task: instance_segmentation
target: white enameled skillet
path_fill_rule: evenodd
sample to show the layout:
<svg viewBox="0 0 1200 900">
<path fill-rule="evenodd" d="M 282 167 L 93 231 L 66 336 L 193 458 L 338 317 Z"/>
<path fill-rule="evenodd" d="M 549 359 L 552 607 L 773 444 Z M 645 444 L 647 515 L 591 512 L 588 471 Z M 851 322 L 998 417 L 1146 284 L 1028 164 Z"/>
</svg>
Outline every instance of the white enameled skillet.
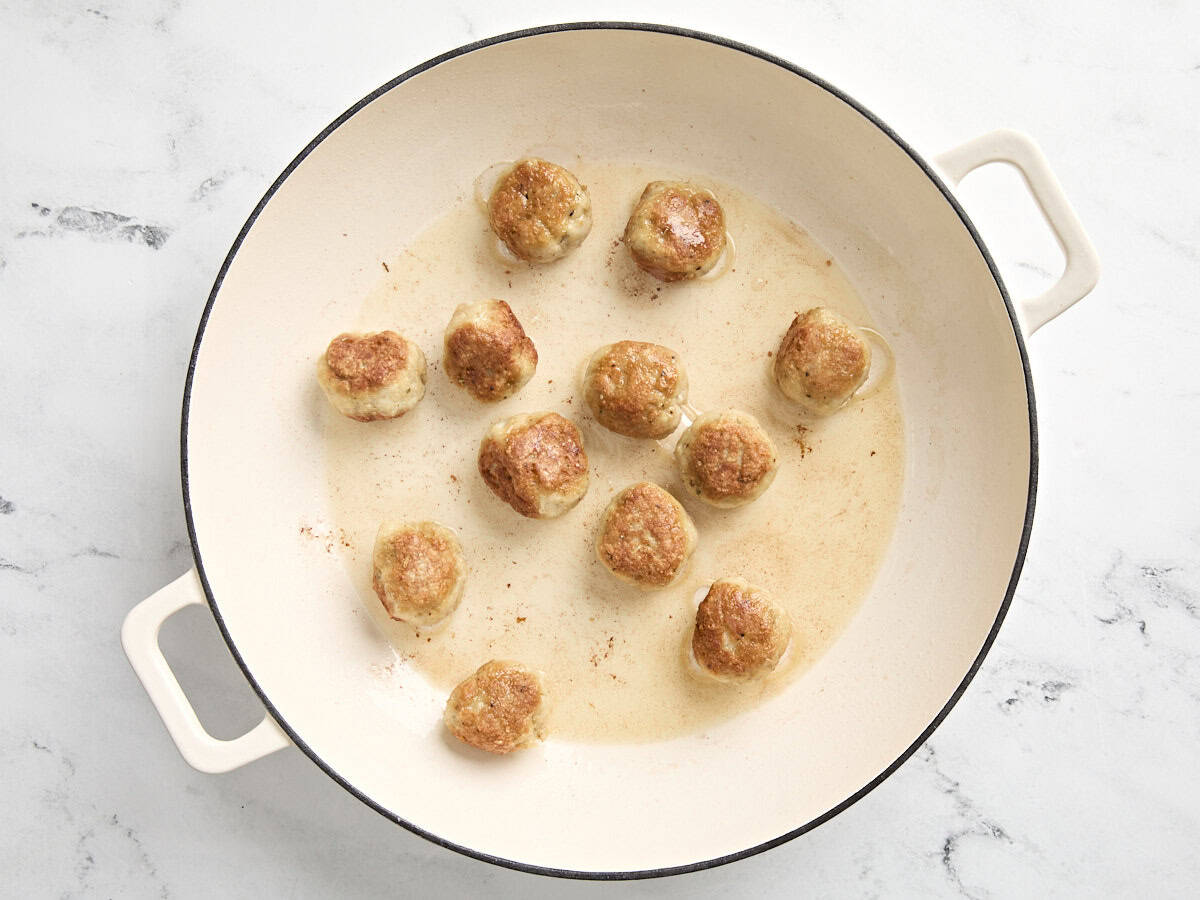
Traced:
<svg viewBox="0 0 1200 900">
<path fill-rule="evenodd" d="M 828 83 L 782 60 L 726 40 L 669 27 L 585 22 L 513 33 L 462 47 L 408 71 L 356 103 L 303 149 L 254 209 L 223 264 L 202 316 L 187 377 L 182 422 L 183 489 L 196 568 L 131 611 L 122 630 L 125 650 L 186 760 L 204 772 L 226 771 L 293 743 L 346 789 L 390 819 L 442 845 L 501 865 L 564 877 L 625 878 L 669 874 L 726 863 L 787 841 L 835 815 L 881 782 L 922 743 L 959 700 L 997 634 L 1019 577 L 1032 521 L 1037 470 L 1035 412 L 1024 339 L 1090 291 L 1098 275 L 1096 255 L 1039 150 L 1020 133 L 993 132 L 927 162 L 873 115 Z M 332 556 L 302 552 L 294 523 L 320 517 L 327 492 L 320 431 L 311 422 L 312 355 L 348 320 L 382 257 L 417 233 L 464 190 L 464 180 L 533 146 L 567 146 L 599 159 L 653 159 L 665 169 L 704 170 L 770 202 L 809 231 L 838 259 L 892 343 L 906 421 L 907 469 L 899 521 L 884 565 L 863 607 L 824 659 L 773 701 L 698 735 L 630 746 L 551 741 L 538 751 L 487 761 L 454 751 L 418 699 L 383 716 L 366 689 L 369 667 L 386 649 L 379 633 L 327 597 L 346 594 L 346 576 Z M 967 172 L 994 161 L 1018 168 L 1067 256 L 1063 277 L 1040 298 L 1011 300 L 983 243 L 950 190 Z M 244 737 L 222 742 L 205 733 L 156 645 L 158 628 L 174 611 L 205 602 L 269 715 Z"/>
</svg>

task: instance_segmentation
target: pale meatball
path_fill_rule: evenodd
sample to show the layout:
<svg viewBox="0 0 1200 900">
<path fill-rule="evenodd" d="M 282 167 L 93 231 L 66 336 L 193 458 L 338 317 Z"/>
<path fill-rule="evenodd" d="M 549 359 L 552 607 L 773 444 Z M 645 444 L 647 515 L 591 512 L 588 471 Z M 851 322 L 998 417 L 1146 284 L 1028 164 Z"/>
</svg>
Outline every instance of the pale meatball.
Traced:
<svg viewBox="0 0 1200 900">
<path fill-rule="evenodd" d="M 464 591 L 467 569 L 461 546 L 455 534 L 443 525 L 428 521 L 413 523 L 386 521 L 378 529 L 373 554 L 373 588 L 391 619 L 421 625 L 431 625 L 449 616 L 459 605 Z"/>
<path fill-rule="evenodd" d="M 375 333 L 344 333 L 333 339 L 317 362 L 317 378 L 330 402 L 338 412 L 355 420 L 363 422 L 400 417 L 417 405 L 424 395 L 426 376 L 426 359 L 418 346 L 395 332 L 389 330 Z"/>
<path fill-rule="evenodd" d="M 443 720 L 449 731 L 458 739 L 487 752 L 502 754 L 529 747 L 545 738 L 547 705 L 543 674 L 516 662 L 492 659 L 455 687 L 446 704 Z"/>
<path fill-rule="evenodd" d="M 618 578 L 648 588 L 668 586 L 677 579 L 695 547 L 698 539 L 696 528 L 684 508 L 670 493 L 653 483 L 641 482 L 626 488 L 616 495 L 603 514 L 597 545 L 597 554 L 602 563 Z"/>
<path fill-rule="evenodd" d="M 484 402 L 496 402 L 515 394 L 530 380 L 536 369 L 539 354 L 506 301 L 493 299 L 458 306 L 444 334 L 444 368 L 451 381 L 464 388 L 477 399 Z"/>
<path fill-rule="evenodd" d="M 789 645 L 792 627 L 787 614 L 771 603 L 763 591 L 737 578 L 723 578 L 713 583 L 698 608 L 691 644 L 693 657 L 699 666 L 710 675 L 722 680 L 737 681 L 759 679 L 774 670 Z"/>
<path fill-rule="evenodd" d="M 564 514 L 581 500 L 588 488 L 588 460 L 579 430 L 574 424 L 557 413 L 541 412 L 514 416 L 493 425 L 481 443 L 478 459 L 480 473 L 491 490 L 521 515 L 531 518 L 551 518 Z"/>
<path fill-rule="evenodd" d="M 537 158 L 519 160 L 496 184 L 487 206 L 490 228 L 516 257 L 532 263 L 548 263 L 563 257 L 581 244 L 591 229 L 591 202 L 587 190 L 572 173 L 560 166 Z"/>
<path fill-rule="evenodd" d="M 624 233 L 624 241 L 638 266 L 661 280 L 670 282 L 699 277 L 712 269 L 722 254 L 726 241 L 725 217 L 722 208 L 710 191 L 680 182 L 657 181 L 648 184 L 633 210 Z"/>
<path fill-rule="evenodd" d="M 778 455 L 772 441 L 760 424 L 751 415 L 735 410 L 728 410 L 700 415 L 683 434 L 675 447 L 675 456 L 683 482 L 691 493 L 710 504 L 719 507 L 737 507 L 753 501 L 763 493 L 774 479 L 778 465 Z"/>
<path fill-rule="evenodd" d="M 688 379 L 678 355 L 668 348 L 656 344 L 636 341 L 621 341 L 602 348 L 593 355 L 586 370 L 584 386 L 585 400 L 597 421 L 607 429 L 628 437 L 660 439 L 669 436 L 677 427 L 681 417 L 681 405 L 687 401 Z"/>
<path fill-rule="evenodd" d="M 826 415 L 844 406 L 854 393 L 867 379 L 871 364 L 871 347 L 856 327 L 833 310 L 817 306 L 796 316 L 783 338 L 774 361 L 774 377 L 780 389 L 786 396 L 812 413 Z"/>
</svg>

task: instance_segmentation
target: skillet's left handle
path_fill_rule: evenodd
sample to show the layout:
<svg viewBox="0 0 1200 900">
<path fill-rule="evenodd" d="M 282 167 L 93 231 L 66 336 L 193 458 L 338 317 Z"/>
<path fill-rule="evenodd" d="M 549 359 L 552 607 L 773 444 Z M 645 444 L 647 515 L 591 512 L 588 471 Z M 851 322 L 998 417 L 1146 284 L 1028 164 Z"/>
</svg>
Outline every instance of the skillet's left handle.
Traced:
<svg viewBox="0 0 1200 900">
<path fill-rule="evenodd" d="M 1100 270 L 1098 254 L 1042 152 L 1033 140 L 1022 133 L 1007 129 L 990 132 L 934 158 L 949 185 L 955 186 L 972 170 L 992 162 L 1008 163 L 1018 170 L 1064 254 L 1066 265 L 1059 281 L 1043 294 L 1034 298 L 1014 301 L 1025 332 L 1031 334 L 1086 296 L 1096 286 Z"/>
<path fill-rule="evenodd" d="M 128 613 L 121 630 L 122 645 L 128 658 L 181 754 L 192 767 L 202 772 L 215 774 L 229 771 L 290 745 L 291 741 L 268 713 L 258 725 L 242 736 L 228 741 L 215 738 L 203 727 L 159 647 L 158 634 L 165 621 L 173 614 L 192 604 L 203 605 L 206 600 L 197 572 L 193 569 L 141 602 Z"/>
</svg>

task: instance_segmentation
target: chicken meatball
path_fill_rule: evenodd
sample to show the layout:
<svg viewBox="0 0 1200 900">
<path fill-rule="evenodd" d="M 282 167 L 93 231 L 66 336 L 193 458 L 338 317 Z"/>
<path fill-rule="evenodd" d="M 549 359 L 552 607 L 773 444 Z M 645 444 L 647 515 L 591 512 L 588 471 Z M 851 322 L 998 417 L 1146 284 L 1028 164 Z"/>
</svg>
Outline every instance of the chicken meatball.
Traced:
<svg viewBox="0 0 1200 900">
<path fill-rule="evenodd" d="M 867 379 L 871 363 L 870 345 L 856 327 L 834 311 L 823 307 L 816 307 L 796 316 L 783 338 L 774 361 L 774 377 L 780 389 L 787 397 L 814 414 L 827 415 L 844 406 L 853 394 Z"/>
<path fill-rule="evenodd" d="M 575 506 L 588 490 L 588 460 L 579 430 L 574 424 L 557 413 L 540 412 L 515 416 L 492 425 L 481 443 L 478 460 L 479 470 L 485 482 L 497 496 L 522 515 L 531 518 L 552 518 L 563 514 Z"/>
<path fill-rule="evenodd" d="M 493 660 L 486 663 L 454 688 L 445 707 L 443 719 L 448 730 L 458 739 L 484 751 L 501 754 L 532 746 L 546 736 L 546 695 L 543 675 L 517 662 Z"/>
<path fill-rule="evenodd" d="M 519 160 L 497 183 L 488 202 L 488 216 L 491 229 L 515 256 L 530 263 L 548 263 L 563 257 L 581 244 L 591 229 L 591 202 L 587 190 L 572 173 L 560 166 L 537 158 Z"/>
<path fill-rule="evenodd" d="M 763 591 L 737 578 L 723 578 L 713 583 L 698 608 L 691 644 L 693 656 L 700 667 L 709 674 L 721 680 L 740 681 L 761 678 L 774 670 L 788 646 L 791 635 L 791 623 L 786 613 L 771 603 Z"/>
<path fill-rule="evenodd" d="M 676 580 L 697 544 L 697 530 L 683 506 L 669 493 L 654 483 L 642 482 L 626 488 L 616 495 L 603 514 L 597 545 L 597 554 L 604 565 L 618 578 L 648 588 L 667 586 Z"/>
<path fill-rule="evenodd" d="M 361 422 L 400 417 L 413 408 L 424 396 L 426 376 L 426 359 L 418 346 L 395 332 L 388 330 L 374 333 L 344 333 L 333 339 L 317 362 L 317 378 L 330 402 L 341 414 Z"/>
<path fill-rule="evenodd" d="M 663 281 L 670 282 L 699 277 L 711 270 L 721 256 L 726 244 L 725 218 L 722 208 L 711 192 L 685 183 L 658 181 L 649 183 L 635 206 L 624 233 L 624 241 L 638 266 Z"/>
<path fill-rule="evenodd" d="M 773 481 L 778 465 L 778 456 L 772 441 L 760 424 L 751 415 L 735 410 L 728 410 L 700 415 L 683 434 L 675 447 L 675 457 L 684 483 L 688 490 L 711 505 L 728 508 L 744 505 L 758 498 Z"/>
<path fill-rule="evenodd" d="M 387 521 L 380 526 L 373 550 L 373 588 L 391 619 L 422 625 L 431 625 L 449 616 L 460 603 L 465 587 L 467 569 L 460 542 L 449 528 L 433 522 L 410 523 Z"/>
<path fill-rule="evenodd" d="M 584 385 L 585 399 L 597 421 L 607 429 L 628 437 L 660 439 L 669 436 L 677 427 L 681 417 L 680 405 L 686 402 L 688 387 L 687 376 L 677 353 L 657 344 L 634 341 L 621 341 L 602 348 L 593 355 L 586 370 Z"/>
<path fill-rule="evenodd" d="M 480 401 L 493 402 L 505 399 L 520 390 L 534 374 L 538 360 L 537 350 L 506 301 L 492 299 L 458 306 L 445 332 L 444 345 L 444 367 L 449 378 Z"/>
</svg>

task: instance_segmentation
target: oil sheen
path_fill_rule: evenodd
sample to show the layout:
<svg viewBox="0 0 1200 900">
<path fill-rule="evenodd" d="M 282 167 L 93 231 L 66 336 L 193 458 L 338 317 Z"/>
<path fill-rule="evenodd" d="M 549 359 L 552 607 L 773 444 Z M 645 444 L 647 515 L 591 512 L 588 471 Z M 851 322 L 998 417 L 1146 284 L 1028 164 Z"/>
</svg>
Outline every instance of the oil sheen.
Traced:
<svg viewBox="0 0 1200 900">
<path fill-rule="evenodd" d="M 633 164 L 567 164 L 589 188 L 593 205 L 593 229 L 581 248 L 560 262 L 535 268 L 499 257 L 468 177 L 460 200 L 407 246 L 380 262 L 379 280 L 346 330 L 396 330 L 419 344 L 430 361 L 426 397 L 402 420 L 363 424 L 323 411 L 332 525 L 346 536 L 337 548 L 357 592 L 337 601 L 360 606 L 396 651 L 396 683 L 425 678 L 445 693 L 489 658 L 515 659 L 542 670 L 548 678 L 552 738 L 582 741 L 645 741 L 690 733 L 756 705 L 803 674 L 837 639 L 869 591 L 891 538 L 901 495 L 905 449 L 897 386 L 890 377 L 828 419 L 806 417 L 781 395 L 770 380 L 770 358 L 796 312 L 822 304 L 867 327 L 872 318 L 835 260 L 802 229 L 768 205 L 726 184 L 695 176 L 721 200 L 737 256 L 718 276 L 667 286 L 637 270 L 619 239 L 630 211 L 646 182 L 676 175 Z M 671 454 L 681 429 L 663 441 L 638 441 L 606 432 L 589 416 L 578 381 L 586 361 L 599 346 L 621 339 L 649 340 L 679 351 L 690 380 L 689 407 L 701 411 L 734 407 L 754 414 L 770 433 L 781 455 L 778 477 L 760 500 L 736 510 L 711 509 L 683 490 Z M 492 421 L 534 410 L 555 410 L 580 426 L 590 462 L 590 489 L 580 505 L 556 520 L 525 520 L 489 492 L 476 470 L 478 444 Z M 764 681 L 738 687 L 697 677 L 685 654 L 696 605 L 710 581 L 735 574 L 765 589 L 793 618 L 793 642 L 778 671 Z M 461 607 L 435 630 L 389 621 L 371 589 L 371 549 L 379 522 L 394 518 L 440 521 L 458 532 L 468 561 L 468 582 Z M 698 526 L 699 545 L 680 581 L 665 590 L 645 590 L 617 581 L 595 558 L 598 518 L 615 492 L 638 480 L 657 481 L 681 500 Z M 498 404 L 482 404 L 448 381 L 440 366 L 443 332 L 456 305 L 488 298 L 506 299 L 539 350 L 536 376 L 519 394 Z"/>
</svg>

